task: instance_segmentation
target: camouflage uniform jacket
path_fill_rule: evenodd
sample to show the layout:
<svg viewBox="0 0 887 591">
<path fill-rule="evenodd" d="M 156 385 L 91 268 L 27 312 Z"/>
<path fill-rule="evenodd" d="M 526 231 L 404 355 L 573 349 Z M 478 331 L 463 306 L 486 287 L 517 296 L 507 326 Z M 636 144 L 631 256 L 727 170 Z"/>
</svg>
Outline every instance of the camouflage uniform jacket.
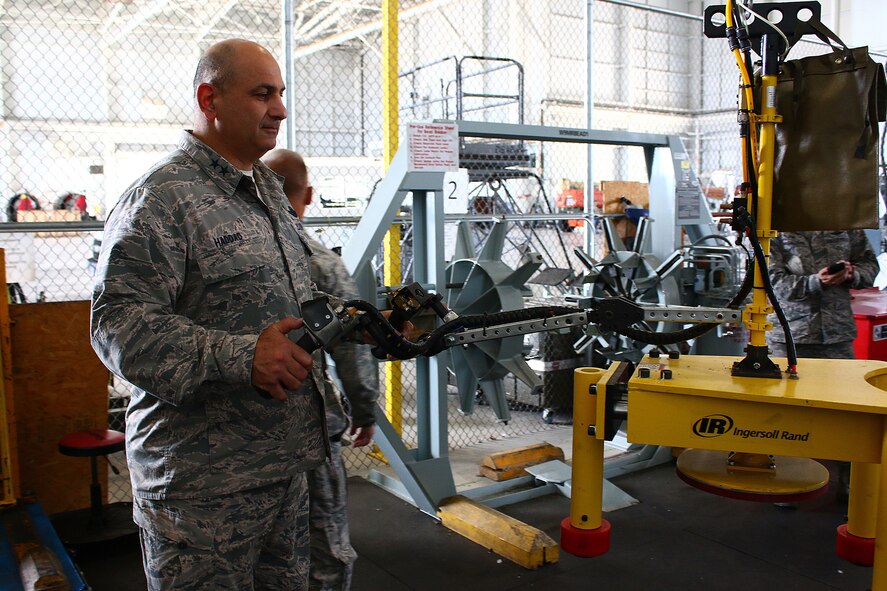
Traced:
<svg viewBox="0 0 887 591">
<path fill-rule="evenodd" d="M 769 272 L 776 296 L 789 322 L 793 338 L 798 344 L 830 344 L 854 340 L 857 332 L 851 305 L 850 289 L 871 287 L 879 268 L 876 257 L 863 230 L 835 232 L 823 231 L 813 232 L 781 233 L 771 242 L 770 265 Z M 852 281 L 838 286 L 822 286 L 817 272 L 839 260 L 848 260 L 856 267 Z M 768 335 L 770 342 L 785 342 L 785 337 L 774 313 L 767 318 L 775 327 Z"/>
<path fill-rule="evenodd" d="M 368 345 L 350 341 L 343 341 L 330 353 L 336 365 L 336 372 L 341 382 L 350 407 L 351 420 L 358 427 L 364 427 L 375 423 L 374 408 L 378 395 L 378 363 L 372 355 Z M 311 277 L 319 290 L 347 300 L 359 298 L 357 288 L 340 256 L 309 236 L 308 243 L 312 251 L 310 259 Z M 343 432 L 347 426 L 347 418 L 339 401 L 337 390 L 330 382 L 324 390 L 327 424 L 330 435 L 335 436 Z"/>
<path fill-rule="evenodd" d="M 106 222 L 93 293 L 91 333 L 93 347 L 108 369 L 134 385 L 126 419 L 127 456 L 135 495 L 147 499 L 212 497 L 280 482 L 323 461 L 328 444 L 319 387 L 322 382 L 318 355 L 310 376 L 297 391 L 289 391 L 286 403 L 261 397 L 251 384 L 253 356 L 260 331 L 286 316 L 300 317 L 300 303 L 315 296 L 309 276 L 308 249 L 302 225 L 293 223 L 282 190 L 282 179 L 259 162 L 253 165 L 254 182 L 186 131 L 177 149 L 126 190 Z M 294 342 L 302 335 L 299 329 L 288 334 Z"/>
</svg>

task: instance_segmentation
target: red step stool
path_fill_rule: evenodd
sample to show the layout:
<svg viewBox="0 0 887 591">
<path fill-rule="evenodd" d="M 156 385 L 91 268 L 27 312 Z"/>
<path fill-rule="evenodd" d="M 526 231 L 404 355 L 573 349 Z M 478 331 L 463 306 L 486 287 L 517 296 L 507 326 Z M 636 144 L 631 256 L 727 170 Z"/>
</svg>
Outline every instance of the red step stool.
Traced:
<svg viewBox="0 0 887 591">
<path fill-rule="evenodd" d="M 65 455 L 75 457 L 89 457 L 91 465 L 90 505 L 88 509 L 76 510 L 54 515 L 51 519 L 62 541 L 68 546 L 76 546 L 109 540 L 136 533 L 137 529 L 132 520 L 132 503 L 119 503 L 103 504 L 101 486 L 99 482 L 97 462 L 98 457 L 123 451 L 125 446 L 125 438 L 123 433 L 113 430 L 104 429 L 82 431 L 69 434 L 61 438 L 58 443 L 59 452 Z M 119 473 L 113 465 L 109 463 L 113 471 Z"/>
</svg>

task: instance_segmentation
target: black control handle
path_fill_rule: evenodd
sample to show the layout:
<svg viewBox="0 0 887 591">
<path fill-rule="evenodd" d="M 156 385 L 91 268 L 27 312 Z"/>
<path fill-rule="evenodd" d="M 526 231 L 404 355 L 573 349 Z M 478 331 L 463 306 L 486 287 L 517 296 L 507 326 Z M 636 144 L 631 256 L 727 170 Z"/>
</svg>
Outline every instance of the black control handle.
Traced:
<svg viewBox="0 0 887 591">
<path fill-rule="evenodd" d="M 310 354 L 320 348 L 320 344 L 307 329 L 296 343 L 296 345 L 303 349 Z M 254 388 L 260 396 L 265 399 L 271 399 L 273 398 L 268 391 L 257 387 Z"/>
<path fill-rule="evenodd" d="M 393 308 L 391 313 L 387 321 L 398 331 L 402 331 L 405 324 L 413 314 L 398 308 Z"/>
</svg>

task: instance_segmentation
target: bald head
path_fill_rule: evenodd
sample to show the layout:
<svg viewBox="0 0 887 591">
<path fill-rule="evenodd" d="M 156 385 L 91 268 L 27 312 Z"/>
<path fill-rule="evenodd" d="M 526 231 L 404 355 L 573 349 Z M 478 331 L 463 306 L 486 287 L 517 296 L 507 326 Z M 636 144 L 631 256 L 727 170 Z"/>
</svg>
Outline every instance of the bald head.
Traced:
<svg viewBox="0 0 887 591">
<path fill-rule="evenodd" d="M 241 170 L 250 170 L 254 162 L 275 146 L 281 123 L 288 114 L 283 100 L 284 84 L 278 64 L 269 51 L 256 43 L 241 39 L 230 39 L 212 45 L 201 56 L 194 78 L 195 112 L 193 135 L 214 150 L 232 165 Z"/>
<path fill-rule="evenodd" d="M 207 48 L 201 56 L 198 63 L 193 82 L 193 87 L 195 94 L 200 84 L 210 84 L 221 90 L 225 90 L 230 84 L 234 78 L 236 71 L 238 54 L 245 50 L 262 51 L 268 52 L 264 48 L 253 42 L 241 39 L 229 39 L 214 44 Z"/>
<path fill-rule="evenodd" d="M 311 202 L 312 194 L 312 188 L 309 184 L 307 167 L 301 155 L 291 150 L 283 149 L 274 149 L 267 153 L 261 160 L 275 172 L 284 178 L 284 192 L 300 219 L 304 218 L 304 211 Z"/>
</svg>

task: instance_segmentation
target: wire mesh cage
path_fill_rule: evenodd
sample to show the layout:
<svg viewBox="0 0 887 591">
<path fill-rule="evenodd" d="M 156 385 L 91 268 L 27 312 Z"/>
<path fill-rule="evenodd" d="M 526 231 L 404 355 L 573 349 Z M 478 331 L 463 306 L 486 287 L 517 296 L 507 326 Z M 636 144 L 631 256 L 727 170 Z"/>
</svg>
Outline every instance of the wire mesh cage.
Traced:
<svg viewBox="0 0 887 591">
<path fill-rule="evenodd" d="M 412 0 L 399 2 L 395 56 L 384 47 L 382 2 L 342 0 L 120 1 L 90 0 L 6 0 L 0 10 L 3 92 L 0 132 L 0 197 L 4 202 L 0 244 L 7 252 L 11 302 L 33 302 L 89 299 L 103 220 L 124 189 L 176 146 L 181 130 L 191 126 L 194 67 L 200 52 L 216 41 L 236 37 L 254 40 L 279 57 L 287 87 L 288 116 L 277 142 L 304 155 L 316 197 L 306 213 L 308 232 L 330 248 L 347 245 L 361 216 L 371 207 L 385 170 L 386 145 L 408 122 L 440 119 L 663 133 L 681 136 L 713 210 L 732 197 L 741 175 L 736 132 L 737 74 L 724 47 L 702 37 L 701 15 L 687 13 L 697 2 L 669 2 L 670 9 L 604 0 Z M 572 252 L 579 246 L 598 256 L 600 221 L 591 215 L 603 207 L 597 190 L 603 180 L 647 182 L 647 164 L 641 148 L 464 138 L 460 143 L 460 165 L 468 170 L 471 247 L 480 254 L 498 218 L 510 218 L 498 261 L 516 271 L 532 252 L 542 257 L 539 268 L 560 270 L 560 280 L 525 285 L 521 295 L 562 296 L 585 270 Z M 506 424 L 487 403 L 483 392 L 460 393 L 455 375 L 449 382 L 449 446 L 453 448 L 555 428 L 543 419 L 546 392 L 509 375 L 500 380 L 511 416 Z M 400 378 L 383 368 L 383 405 L 393 396 L 402 397 L 403 439 L 415 445 L 416 378 L 414 364 L 403 363 Z M 412 232 L 408 201 L 399 223 L 397 274 L 404 283 L 412 276 Z M 129 386 L 115 377 L 109 384 L 109 427 L 123 430 Z M 363 449 L 346 453 L 348 469 L 365 470 L 380 461 Z M 459 220 L 448 219 L 445 230 L 446 261 L 455 257 Z M 27 222 L 67 222 L 64 229 L 28 231 Z M 520 342 L 516 356 L 538 356 L 539 341 Z M 130 493 L 125 471 L 110 496 L 117 501 Z M 382 253 L 373 260 L 380 286 L 386 283 Z M 823 47 L 805 43 L 797 52 L 821 52 Z M 393 67 L 395 85 L 384 73 Z"/>
</svg>

